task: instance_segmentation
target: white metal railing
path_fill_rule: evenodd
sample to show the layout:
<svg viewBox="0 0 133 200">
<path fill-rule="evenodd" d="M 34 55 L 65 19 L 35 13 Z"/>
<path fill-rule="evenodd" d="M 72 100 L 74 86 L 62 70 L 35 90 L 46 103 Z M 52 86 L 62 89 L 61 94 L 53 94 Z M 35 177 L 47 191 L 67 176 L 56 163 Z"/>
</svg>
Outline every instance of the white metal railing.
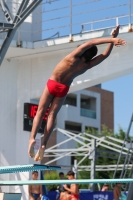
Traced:
<svg viewBox="0 0 133 200">
<path fill-rule="evenodd" d="M 97 23 L 100 23 L 112 20 L 116 21 L 114 22 L 114 26 L 112 26 L 112 27 L 119 25 L 119 19 L 126 18 L 130 17 L 129 16 L 129 15 L 121 15 L 123 16 L 113 17 L 112 17 L 104 19 L 94 21 L 82 23 L 81 26 L 81 33 L 84 33 L 89 31 L 100 30 L 104 28 L 97 28 L 99 29 L 95 28 L 94 29 L 94 25 Z M 84 31 L 85 24 L 86 25 L 90 25 L 90 29 L 86 31 Z M 104 30 L 106 28 L 110 28 L 111 26 L 106 26 L 105 25 Z M 122 23 L 124 24 L 120 24 L 122 25 L 126 25 L 129 23 Z M 132 16 L 133 16 L 133 14 L 130 15 Z"/>
<path fill-rule="evenodd" d="M 66 1 L 62 0 L 45 0 L 40 4 L 41 8 L 39 11 L 35 10 L 34 14 L 34 18 L 32 21 L 33 26 L 38 28 L 34 28 L 28 27 L 30 28 L 23 29 L 23 25 L 19 30 L 21 38 L 21 41 L 23 41 L 23 35 L 30 34 L 32 38 L 36 38 L 38 33 L 42 34 L 42 39 L 47 39 L 65 36 L 69 36 L 72 40 L 72 35 L 77 34 L 93 31 L 100 30 L 113 27 L 119 24 L 122 25 L 127 25 L 128 23 L 130 29 L 133 20 L 133 16 L 131 6 L 132 8 L 133 0 L 127 0 L 123 3 L 119 0 L 117 1 L 117 5 L 112 4 L 108 5 L 108 4 L 103 5 L 101 0 L 85 0 L 81 2 L 77 2 L 73 0 Z M 12 12 L 16 13 L 18 5 L 17 1 L 8 1 L 9 7 L 13 4 L 12 8 Z M 112 17 L 108 15 L 108 17 L 104 14 L 102 19 L 99 13 L 102 12 L 108 13 L 106 12 L 108 11 L 114 15 Z M 86 18 L 90 15 L 90 16 L 95 14 L 99 17 L 91 17 L 91 20 L 86 22 Z M 90 6 L 96 4 L 100 5 L 100 1 L 102 6 L 96 7 Z M 2 19 L 3 15 L 0 8 L 0 19 Z M 119 14 L 115 13 L 116 9 L 120 10 Z M 42 16 L 38 18 L 39 14 Z M 35 39 L 32 40 L 36 41 Z M 108 21 L 108 26 L 107 24 Z"/>
<path fill-rule="evenodd" d="M 70 37 L 71 38 L 73 34 L 83 33 L 91 31 L 99 30 L 113 27 L 119 24 L 120 23 L 121 25 L 125 25 L 129 24 L 129 27 L 131 27 L 132 18 L 133 14 L 131 14 L 131 7 L 133 3 L 132 1 L 127 0 L 127 2 L 122 4 L 121 5 L 121 1 L 119 5 L 112 6 L 108 6 L 104 5 L 103 7 L 99 9 L 95 9 L 87 11 L 84 11 L 79 7 L 79 12 L 77 13 L 74 12 L 75 7 L 81 6 L 86 6 L 89 4 L 89 6 L 91 6 L 90 4 L 93 3 L 95 3 L 103 0 L 96 0 L 95 2 L 91 0 L 86 2 L 76 3 L 74 5 L 73 0 L 69 0 L 69 7 L 67 6 L 64 8 L 70 9 L 69 13 L 71 14 L 60 17 L 56 16 L 55 17 L 54 19 L 53 16 L 51 20 L 53 20 L 65 19 L 69 18 L 69 24 L 65 25 L 66 24 L 61 25 L 59 22 L 58 26 L 54 26 L 47 28 L 43 29 L 42 32 L 50 32 L 56 30 L 57 30 L 60 32 L 60 36 L 62 35 L 61 33 L 64 28 L 69 27 L 69 34 L 68 34 Z M 89 13 L 93 13 L 95 12 L 107 10 L 116 8 L 119 9 L 120 7 L 124 7 L 125 9 L 125 6 L 128 7 L 128 12 L 127 14 L 123 13 L 119 14 L 119 16 L 114 17 L 110 17 L 98 20 L 94 20 L 87 22 L 79 22 L 74 20 L 75 17 L 78 16 L 80 17 Z M 114 20 L 114 21 L 113 25 L 103 26 L 103 22 L 104 23 L 110 20 Z M 75 26 L 78 26 L 80 30 L 79 32 L 74 32 Z M 91 28 L 84 30 L 86 24 L 91 26 Z M 100 24 L 101 25 L 97 28 L 96 24 Z M 127 17 L 126 22 L 122 20 Z M 62 9 L 63 8 L 58 8 L 58 10 Z M 43 21 L 44 24 L 46 19 L 44 20 Z M 82 20 L 85 21 L 86 19 Z M 121 23 L 120 21 L 121 19 Z M 52 10 L 51 11 L 52 13 Z"/>
<path fill-rule="evenodd" d="M 118 156 L 121 151 L 122 143 L 123 141 L 116 138 L 110 137 L 103 137 L 95 136 L 91 134 L 87 133 L 83 133 L 75 134 L 69 131 L 58 128 L 56 130 L 61 134 L 65 135 L 67 137 L 61 141 L 53 146 L 48 148 L 45 152 L 44 157 L 52 157 L 52 159 L 46 163 L 44 163 L 48 165 L 61 159 L 68 156 L 72 157 L 73 156 L 82 156 L 81 160 L 77 163 L 78 169 L 78 171 L 85 170 L 89 170 L 90 168 L 90 166 L 86 166 L 80 165 L 85 158 L 88 157 L 91 151 L 91 143 L 92 139 L 96 139 L 96 147 L 100 147 L 99 146 L 106 148 L 106 150 L 108 153 L 109 151 L 108 156 L 110 155 L 114 160 L 114 156 L 111 155 L 115 154 L 118 159 Z M 96 171 L 104 171 L 110 170 L 113 168 L 114 171 L 117 165 L 112 163 L 112 165 L 103 165 L 96 166 Z M 80 144 L 80 146 L 78 146 L 72 149 L 69 148 L 69 146 L 68 144 L 66 149 L 64 148 L 65 144 L 71 142 L 71 141 L 75 141 L 75 142 Z M 128 148 L 124 147 L 124 150 L 122 154 L 124 158 L 125 157 L 126 157 L 128 150 Z M 123 166 L 124 166 L 123 163 L 118 165 L 118 170 L 122 170 Z M 127 169 L 131 169 L 132 165 L 133 164 L 128 164 L 130 165 L 126 165 Z M 71 166 L 67 166 L 61 165 L 64 167 L 62 168 L 69 167 L 73 167 Z M 133 152 L 131 149 L 130 151 L 131 155 Z M 100 151 L 96 151 L 99 153 L 100 153 Z M 110 154 L 112 152 L 113 154 Z"/>
</svg>

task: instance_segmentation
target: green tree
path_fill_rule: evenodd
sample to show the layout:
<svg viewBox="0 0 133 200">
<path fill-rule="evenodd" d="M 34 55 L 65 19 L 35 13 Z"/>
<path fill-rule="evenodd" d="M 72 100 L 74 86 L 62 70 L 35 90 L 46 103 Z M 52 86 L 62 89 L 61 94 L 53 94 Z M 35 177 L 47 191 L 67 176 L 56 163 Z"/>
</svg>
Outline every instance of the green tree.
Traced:
<svg viewBox="0 0 133 200">
<path fill-rule="evenodd" d="M 109 165 L 116 164 L 117 162 L 118 155 L 113 150 L 109 150 L 110 151 L 108 152 L 104 151 L 107 150 L 105 147 L 100 146 L 96 149 L 101 151 L 100 156 L 97 157 L 96 161 L 96 165 Z M 97 131 L 93 129 L 90 129 L 86 130 L 86 133 L 90 133 L 92 135 L 100 137 L 103 136 L 108 136 L 116 138 L 122 140 L 124 140 L 126 134 L 120 126 L 117 134 L 113 134 L 115 133 L 111 130 L 110 130 L 105 126 L 103 126 L 102 129 L 100 136 Z M 105 171 L 97 171 L 96 174 L 96 178 L 99 179 L 109 179 L 113 177 L 113 171 L 106 171 L 106 174 Z M 79 173 L 79 177 L 82 179 L 90 178 L 90 172 L 85 170 L 80 172 Z M 85 166 L 83 165 L 90 165 L 91 163 L 91 162 L 88 157 L 79 165 Z M 89 134 L 85 134 L 87 135 L 84 135 L 84 141 L 87 145 L 88 141 L 86 139 L 88 138 L 89 140 Z M 81 156 L 77 156 L 76 158 L 78 162 L 83 158 Z M 116 175 L 116 178 L 119 178 L 120 174 L 120 170 Z M 87 186 L 86 187 L 85 185 L 80 187 L 87 188 L 89 187 Z M 123 164 L 124 162 L 124 160 L 123 160 L 119 163 Z M 108 139 L 107 137 L 106 141 L 110 141 L 109 137 Z M 117 144 L 119 143 L 114 141 L 115 144 Z M 114 153 L 115 154 L 109 154 L 109 152 L 112 153 Z M 78 144 L 79 147 L 82 145 Z M 110 156 L 112 155 L 112 157 Z"/>
<path fill-rule="evenodd" d="M 59 175 L 59 173 L 55 171 L 51 171 L 49 172 L 45 172 L 44 177 L 45 180 L 60 180 Z M 48 184 L 47 189 L 53 191 L 57 190 L 57 186 L 58 188 L 59 184 L 52 184 L 54 185 L 49 185 Z M 68 176 L 64 175 L 65 179 L 67 179 L 67 177 Z"/>
<path fill-rule="evenodd" d="M 59 180 L 59 174 L 58 173 L 54 171 L 49 171 L 51 172 L 45 172 L 44 177 L 45 180 Z M 47 188 L 49 191 L 52 190 L 50 191 L 57 190 L 58 184 L 54 184 L 52 185 L 47 185 Z"/>
<path fill-rule="evenodd" d="M 122 140 L 124 140 L 126 134 L 120 126 L 119 129 L 118 133 L 114 133 L 111 129 L 110 131 L 106 126 L 103 126 L 102 129 L 100 136 L 97 131 L 93 129 L 89 129 L 85 132 L 88 133 L 90 133 L 92 135 L 101 137 L 104 136 L 109 136 Z M 107 149 L 104 147 L 98 146 L 100 147 L 96 148 L 102 151 L 101 156 L 96 159 L 96 165 L 107 165 L 116 164 L 117 162 L 118 155 L 113 155 L 112 158 L 108 157 L 108 153 L 103 151 Z M 109 179 L 113 177 L 113 173 L 115 172 L 109 171 L 97 171 L 96 174 L 96 178 L 99 179 Z M 44 178 L 47 180 L 59 180 L 59 176 L 58 173 L 54 171 L 49 171 L 51 172 L 45 172 Z M 90 172 L 88 171 L 82 170 L 84 171 L 79 172 L 78 179 L 85 179 L 90 178 Z M 80 164 L 83 166 L 87 166 L 91 164 L 91 162 L 88 157 Z M 52 184 L 54 185 L 49 185 L 47 186 L 48 190 L 56 190 L 58 185 L 59 184 Z M 89 134 L 85 134 L 87 135 L 84 135 L 84 141 L 87 145 L 88 143 L 87 138 L 91 138 L 89 136 Z M 88 188 L 88 185 L 84 185 L 80 184 L 80 188 Z M 80 156 L 75 157 L 77 160 L 78 162 L 83 158 Z M 120 174 L 120 170 L 116 175 L 116 178 L 119 178 Z M 107 141 L 110 141 L 110 139 L 107 139 Z M 120 143 L 116 142 L 114 143 L 118 144 Z M 122 165 L 124 161 L 121 161 Z M 78 144 L 79 147 L 82 145 Z"/>
</svg>

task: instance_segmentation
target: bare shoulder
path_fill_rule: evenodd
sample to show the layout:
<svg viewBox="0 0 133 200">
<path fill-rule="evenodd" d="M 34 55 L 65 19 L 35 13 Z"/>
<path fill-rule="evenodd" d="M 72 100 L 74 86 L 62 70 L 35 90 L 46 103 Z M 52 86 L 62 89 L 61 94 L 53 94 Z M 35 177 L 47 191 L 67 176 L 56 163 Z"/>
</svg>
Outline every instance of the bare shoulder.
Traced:
<svg viewBox="0 0 133 200">
<path fill-rule="evenodd" d="M 76 184 L 71 184 L 71 187 L 78 187 L 78 185 Z"/>
<path fill-rule="evenodd" d="M 56 66 L 57 69 L 59 67 L 60 69 L 60 67 L 65 65 L 69 63 L 71 59 L 70 58 L 72 57 L 67 56 L 63 58 Z"/>
<path fill-rule="evenodd" d="M 68 54 L 62 61 L 64 63 L 66 63 L 70 65 L 78 61 L 79 57 L 74 56 L 72 53 Z"/>
</svg>

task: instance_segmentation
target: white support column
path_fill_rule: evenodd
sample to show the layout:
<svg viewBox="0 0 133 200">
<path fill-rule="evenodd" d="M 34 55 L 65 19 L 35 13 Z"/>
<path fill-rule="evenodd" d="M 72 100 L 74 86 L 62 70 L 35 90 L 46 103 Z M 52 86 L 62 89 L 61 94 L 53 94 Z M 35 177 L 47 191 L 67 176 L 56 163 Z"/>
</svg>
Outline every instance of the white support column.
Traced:
<svg viewBox="0 0 133 200">
<path fill-rule="evenodd" d="M 70 32 L 69 36 L 70 38 L 70 42 L 72 39 L 72 0 L 70 0 Z"/>
<path fill-rule="evenodd" d="M 74 163 L 73 171 L 75 174 L 75 178 L 77 178 L 78 172 L 77 164 L 77 160 L 75 158 Z"/>
<path fill-rule="evenodd" d="M 90 154 L 89 158 L 91 161 L 91 166 L 90 179 L 95 179 L 95 167 L 96 153 L 96 139 L 92 139 L 91 153 Z M 93 184 L 92 183 L 90 188 L 92 192 L 93 191 L 95 190 L 95 185 Z"/>
<path fill-rule="evenodd" d="M 128 4 L 129 12 L 129 31 L 131 28 L 131 0 L 128 0 Z"/>
</svg>

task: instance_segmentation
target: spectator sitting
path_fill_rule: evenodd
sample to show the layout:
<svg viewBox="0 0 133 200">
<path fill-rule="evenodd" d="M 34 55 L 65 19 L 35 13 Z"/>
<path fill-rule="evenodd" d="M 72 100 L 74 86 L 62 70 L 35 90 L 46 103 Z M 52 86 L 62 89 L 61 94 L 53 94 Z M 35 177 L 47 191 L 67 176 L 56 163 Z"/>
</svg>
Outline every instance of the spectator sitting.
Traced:
<svg viewBox="0 0 133 200">
<path fill-rule="evenodd" d="M 109 190 L 109 185 L 108 184 L 104 184 L 101 191 L 104 191 L 102 192 L 107 191 Z"/>
<path fill-rule="evenodd" d="M 119 199 L 121 195 L 121 188 L 122 184 L 120 183 L 116 183 L 116 184 L 113 191 L 114 196 L 114 200 L 119 200 Z"/>
<path fill-rule="evenodd" d="M 62 189 L 65 190 L 60 193 L 60 200 L 71 200 L 71 196 L 69 192 L 64 188 Z M 70 188 L 70 185 L 67 185 L 68 188 Z"/>
<path fill-rule="evenodd" d="M 63 185 L 64 189 L 71 193 L 70 197 L 71 199 L 72 200 L 79 200 L 79 186 L 76 184 L 71 184 L 69 189 L 67 185 Z M 71 180 L 75 180 L 75 175 L 73 171 L 69 171 L 67 174 L 68 179 Z"/>
<path fill-rule="evenodd" d="M 59 200 L 60 196 L 60 194 L 63 190 L 64 192 L 63 184 L 60 184 L 57 188 L 58 194 L 57 192 L 56 200 Z M 65 179 L 64 174 L 63 172 L 60 172 L 59 175 L 60 180 L 64 180 Z"/>
</svg>

